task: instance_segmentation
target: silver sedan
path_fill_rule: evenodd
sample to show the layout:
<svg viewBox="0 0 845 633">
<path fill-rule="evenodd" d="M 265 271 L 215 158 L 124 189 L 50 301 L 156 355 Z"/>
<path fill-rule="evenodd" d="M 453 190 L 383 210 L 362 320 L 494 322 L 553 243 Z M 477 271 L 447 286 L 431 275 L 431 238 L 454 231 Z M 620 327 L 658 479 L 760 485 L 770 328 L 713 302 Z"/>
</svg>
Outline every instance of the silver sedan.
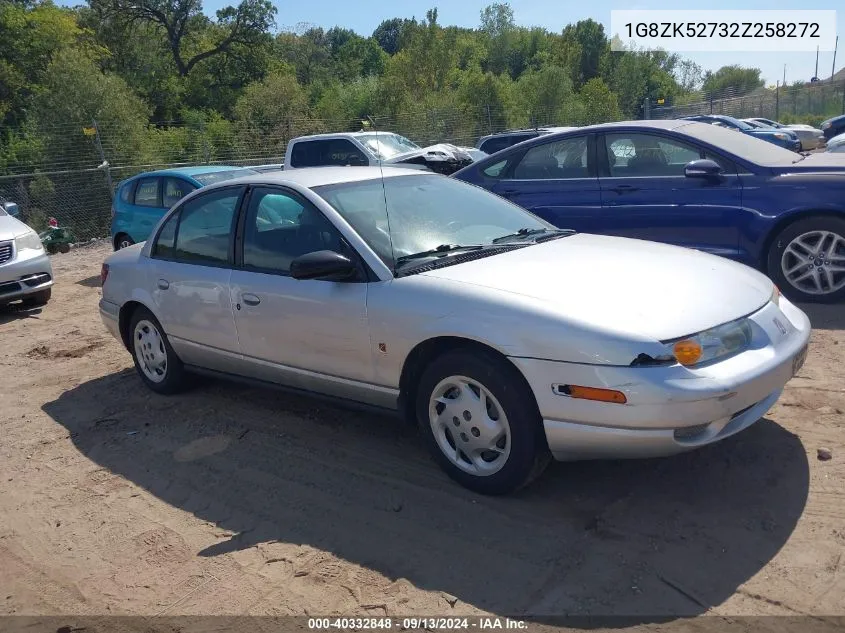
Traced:
<svg viewBox="0 0 845 633">
<path fill-rule="evenodd" d="M 504 494 L 527 484 L 549 460 L 669 455 L 707 445 L 743 431 L 766 413 L 804 361 L 811 327 L 806 315 L 782 296 L 763 274 L 722 258 L 674 246 L 560 230 L 507 201 L 472 185 L 418 170 L 328 167 L 259 174 L 205 188 L 186 197 L 164 217 L 147 242 L 114 253 L 104 264 L 100 312 L 105 325 L 127 348 L 144 383 L 159 394 L 184 389 L 189 372 L 245 378 L 397 411 L 418 423 L 435 458 L 456 481 L 481 493 Z"/>
<path fill-rule="evenodd" d="M 0 207 L 0 305 L 21 301 L 27 307 L 41 306 L 49 302 L 53 280 L 53 273 L 50 260 L 45 252 L 38 234 L 18 219 L 7 214 L 3 207 Z"/>
</svg>

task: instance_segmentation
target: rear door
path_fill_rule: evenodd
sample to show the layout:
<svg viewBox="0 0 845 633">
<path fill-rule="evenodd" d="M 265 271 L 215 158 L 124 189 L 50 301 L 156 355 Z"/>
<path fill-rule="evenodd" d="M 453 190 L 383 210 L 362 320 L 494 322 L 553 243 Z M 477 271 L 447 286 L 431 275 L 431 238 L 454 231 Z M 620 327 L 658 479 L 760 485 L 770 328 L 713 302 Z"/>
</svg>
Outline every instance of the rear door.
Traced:
<svg viewBox="0 0 845 633">
<path fill-rule="evenodd" d="M 675 244 L 733 258 L 739 257 L 739 227 L 742 222 L 742 185 L 733 162 L 679 138 L 647 132 L 632 131 L 608 133 L 599 136 L 598 151 L 602 166 L 600 180 L 603 211 L 603 233 Z M 686 163 L 703 158 L 714 160 L 722 166 L 722 173 L 718 179 L 709 179 L 686 177 L 684 171 Z"/>
<path fill-rule="evenodd" d="M 164 214 L 167 209 L 164 205 L 162 199 L 162 178 L 158 176 L 138 178 L 133 192 L 131 192 L 125 215 L 126 223 L 126 231 L 135 243 L 145 241 Z"/>
<path fill-rule="evenodd" d="M 594 135 L 577 135 L 559 139 L 551 139 L 510 156 L 508 162 L 502 164 L 490 190 L 510 200 L 560 228 L 569 228 L 584 232 L 594 232 L 600 228 L 601 212 L 601 196 L 595 168 Z M 488 178 L 495 174 L 497 165 L 492 165 L 484 172 Z"/>
<path fill-rule="evenodd" d="M 149 281 L 157 315 L 178 355 L 186 363 L 237 374 L 240 353 L 232 306 L 229 295 L 229 284 L 233 259 L 235 218 L 245 187 L 236 186 L 212 190 L 185 203 L 162 227 L 151 250 L 152 277 Z"/>
</svg>

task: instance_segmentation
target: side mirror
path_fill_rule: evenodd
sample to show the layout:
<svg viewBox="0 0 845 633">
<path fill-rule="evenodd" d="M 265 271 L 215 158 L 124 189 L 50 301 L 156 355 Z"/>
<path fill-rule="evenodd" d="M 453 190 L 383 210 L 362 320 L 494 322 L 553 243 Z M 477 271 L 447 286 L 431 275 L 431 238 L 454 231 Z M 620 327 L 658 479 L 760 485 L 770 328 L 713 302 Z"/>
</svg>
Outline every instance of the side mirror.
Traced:
<svg viewBox="0 0 845 633">
<path fill-rule="evenodd" d="M 18 205 L 16 203 L 8 202 L 3 203 L 3 207 L 7 214 L 14 217 L 18 218 L 20 214 Z"/>
<path fill-rule="evenodd" d="M 714 161 L 707 159 L 694 160 L 686 164 L 684 170 L 685 177 L 702 178 L 715 178 L 721 174 L 721 167 Z"/>
<path fill-rule="evenodd" d="M 357 267 L 349 258 L 339 253 L 328 250 L 323 250 L 305 254 L 293 260 L 290 269 L 291 276 L 295 279 L 304 280 L 346 281 L 351 279 L 357 274 Z"/>
</svg>

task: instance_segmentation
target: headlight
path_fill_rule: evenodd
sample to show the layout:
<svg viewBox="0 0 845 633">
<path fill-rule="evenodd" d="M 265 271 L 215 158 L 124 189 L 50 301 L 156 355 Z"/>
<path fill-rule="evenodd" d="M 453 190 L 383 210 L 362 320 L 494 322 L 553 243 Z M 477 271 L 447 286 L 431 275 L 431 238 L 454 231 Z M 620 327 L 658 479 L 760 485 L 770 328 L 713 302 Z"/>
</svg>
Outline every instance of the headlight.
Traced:
<svg viewBox="0 0 845 633">
<path fill-rule="evenodd" d="M 774 137 L 781 140 L 787 140 L 791 139 L 791 136 L 787 135 L 788 134 L 778 132 L 774 134 Z"/>
<path fill-rule="evenodd" d="M 39 250 L 39 251 L 43 250 L 43 245 L 38 235 L 33 231 L 31 231 L 15 238 L 16 246 L 16 250 L 19 252 L 26 249 Z"/>
<path fill-rule="evenodd" d="M 678 362 L 686 366 L 698 365 L 741 352 L 749 346 L 752 338 L 752 329 L 749 321 L 745 318 L 713 328 L 670 344 L 671 353 Z"/>
<path fill-rule="evenodd" d="M 821 128 L 823 130 L 828 129 L 833 124 L 829 121 L 822 123 Z"/>
</svg>

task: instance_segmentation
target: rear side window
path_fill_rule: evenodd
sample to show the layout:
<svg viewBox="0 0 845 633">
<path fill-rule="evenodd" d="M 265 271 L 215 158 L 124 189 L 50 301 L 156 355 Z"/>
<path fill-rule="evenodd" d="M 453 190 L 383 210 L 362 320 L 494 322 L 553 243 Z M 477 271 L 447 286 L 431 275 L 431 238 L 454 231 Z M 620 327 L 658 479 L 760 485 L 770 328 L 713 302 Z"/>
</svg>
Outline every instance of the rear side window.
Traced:
<svg viewBox="0 0 845 633">
<path fill-rule="evenodd" d="M 235 213 L 243 187 L 229 189 L 217 190 L 188 202 L 181 208 L 176 240 L 174 258 L 181 262 L 221 266 L 229 263 L 229 250 Z"/>
<path fill-rule="evenodd" d="M 169 177 L 164 179 L 163 204 L 164 208 L 170 208 L 183 197 L 194 190 L 195 186 L 180 178 Z"/>
<path fill-rule="evenodd" d="M 159 178 L 143 178 L 138 181 L 134 199 L 134 204 L 138 206 L 155 207 L 160 207 L 160 182 Z"/>
<path fill-rule="evenodd" d="M 175 244 L 176 230 L 179 219 L 179 213 L 177 212 L 170 216 L 160 231 L 152 250 L 152 256 L 165 259 L 171 259 L 173 256 Z"/>
<path fill-rule="evenodd" d="M 327 139 L 303 141 L 295 143 L 291 155 L 291 166 L 296 168 L 320 166 L 364 166 L 368 164 L 368 160 L 362 151 L 347 139 Z"/>
<path fill-rule="evenodd" d="M 136 184 L 132 181 L 122 185 L 120 189 L 119 196 L 120 200 L 126 203 L 130 203 L 133 185 Z"/>
</svg>

